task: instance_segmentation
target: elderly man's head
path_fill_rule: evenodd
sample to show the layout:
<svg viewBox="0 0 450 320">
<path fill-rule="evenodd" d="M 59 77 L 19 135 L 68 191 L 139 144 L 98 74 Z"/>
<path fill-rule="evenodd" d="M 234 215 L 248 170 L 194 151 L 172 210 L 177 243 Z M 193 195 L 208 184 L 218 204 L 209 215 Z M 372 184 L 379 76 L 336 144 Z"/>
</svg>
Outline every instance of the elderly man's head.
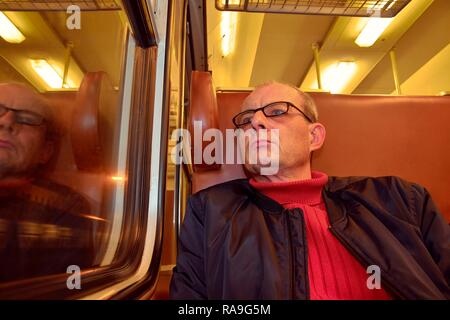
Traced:
<svg viewBox="0 0 450 320">
<path fill-rule="evenodd" d="M 254 146 L 259 153 L 265 148 L 269 156 L 273 158 L 273 150 L 278 150 L 277 154 L 279 158 L 279 171 L 268 179 L 273 180 L 290 180 L 310 178 L 311 171 L 310 164 L 310 154 L 321 147 L 325 138 L 325 129 L 323 125 L 317 122 L 318 116 L 314 102 L 310 97 L 296 88 L 289 85 L 274 82 L 259 86 L 245 99 L 240 112 L 233 120 L 236 126 L 246 131 L 253 130 L 258 134 L 258 142 L 251 147 L 247 139 L 244 147 L 246 160 L 245 168 L 256 177 L 260 177 L 263 165 L 259 162 L 251 164 L 248 156 Z M 270 129 L 278 129 L 279 136 L 278 143 L 270 134 Z M 267 129 L 269 133 L 267 139 L 261 135 L 262 129 Z"/>
<path fill-rule="evenodd" d="M 46 103 L 44 99 L 37 93 L 27 86 L 20 84 L 0 84 L 0 179 L 11 177 L 24 177 L 32 175 L 37 167 L 48 162 L 51 156 L 54 147 L 53 142 L 50 138 L 53 130 L 53 119 L 50 107 Z"/>
</svg>

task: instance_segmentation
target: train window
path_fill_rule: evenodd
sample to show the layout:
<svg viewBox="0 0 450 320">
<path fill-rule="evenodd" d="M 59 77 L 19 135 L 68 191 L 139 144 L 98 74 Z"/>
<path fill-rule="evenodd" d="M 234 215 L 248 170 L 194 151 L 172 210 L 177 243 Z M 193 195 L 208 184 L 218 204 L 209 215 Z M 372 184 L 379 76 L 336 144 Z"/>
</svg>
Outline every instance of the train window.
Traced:
<svg viewBox="0 0 450 320">
<path fill-rule="evenodd" d="M 75 4 L 61 11 L 58 2 L 51 2 L 47 7 L 27 1 L 11 2 L 3 5 L 10 6 L 8 11 L 0 11 L 0 287 L 53 275 L 73 273 L 75 269 L 81 272 L 93 268 L 106 267 L 113 262 L 117 250 L 122 227 L 127 177 L 127 158 L 129 107 L 123 103 L 123 88 L 129 35 L 126 16 L 115 1 L 103 1 L 100 8 L 98 2 L 81 1 L 80 6 L 97 3 L 94 7 L 80 7 Z"/>
</svg>

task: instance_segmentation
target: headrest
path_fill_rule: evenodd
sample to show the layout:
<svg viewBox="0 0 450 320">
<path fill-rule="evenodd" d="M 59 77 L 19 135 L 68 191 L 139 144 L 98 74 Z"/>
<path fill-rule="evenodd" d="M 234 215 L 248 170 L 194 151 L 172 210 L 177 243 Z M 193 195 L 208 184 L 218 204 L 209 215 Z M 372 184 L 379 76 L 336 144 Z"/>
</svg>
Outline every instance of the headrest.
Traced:
<svg viewBox="0 0 450 320">
<path fill-rule="evenodd" d="M 102 133 L 104 131 L 102 121 L 100 121 L 100 109 L 111 110 L 111 97 L 115 97 L 113 87 L 105 72 L 87 72 L 84 77 L 78 92 L 75 104 L 73 111 L 70 131 L 73 153 L 76 165 L 79 170 L 92 171 L 101 171 L 104 167 L 104 147 Z"/>
<path fill-rule="evenodd" d="M 200 141 L 199 137 L 194 137 L 194 134 L 200 131 L 194 129 L 194 122 L 201 126 L 201 131 L 202 138 L 205 131 L 210 128 L 219 128 L 219 117 L 215 89 L 212 82 L 211 74 L 208 72 L 193 71 L 192 73 L 190 91 L 190 109 L 188 126 L 189 131 L 191 134 L 191 157 L 193 164 L 193 169 L 195 172 L 199 171 L 218 170 L 221 165 L 219 164 L 208 164 L 204 162 L 203 155 L 203 151 L 210 141 L 204 141 L 201 138 L 202 144 L 201 149 L 202 155 L 201 163 L 195 163 L 195 140 Z"/>
</svg>

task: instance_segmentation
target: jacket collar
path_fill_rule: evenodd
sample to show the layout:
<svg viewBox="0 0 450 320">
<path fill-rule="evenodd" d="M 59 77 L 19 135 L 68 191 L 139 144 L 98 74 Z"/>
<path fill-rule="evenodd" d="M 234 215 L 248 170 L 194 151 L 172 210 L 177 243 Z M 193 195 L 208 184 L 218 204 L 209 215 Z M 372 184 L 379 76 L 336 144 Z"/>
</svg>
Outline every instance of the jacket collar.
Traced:
<svg viewBox="0 0 450 320">
<path fill-rule="evenodd" d="M 248 179 L 241 179 L 241 182 L 247 191 L 249 196 L 256 205 L 263 210 L 271 214 L 280 214 L 284 210 L 283 206 L 274 200 L 266 196 L 257 190 L 252 186 L 250 184 Z"/>
<path fill-rule="evenodd" d="M 258 181 L 254 180 L 253 178 L 249 180 L 250 185 L 257 189 L 260 192 L 273 199 L 283 205 L 296 203 L 299 205 L 319 205 L 322 201 L 322 191 L 324 186 L 328 180 L 328 176 L 324 173 L 317 171 L 311 171 L 311 178 L 301 180 L 289 181 L 276 181 L 278 182 Z"/>
<path fill-rule="evenodd" d="M 329 176 L 328 181 L 328 182 L 324 187 L 325 190 L 331 192 L 338 192 L 348 188 L 351 184 L 355 184 L 354 183 L 365 179 L 367 177 L 361 176 L 355 176 L 343 177 Z"/>
<path fill-rule="evenodd" d="M 334 225 L 344 220 L 347 211 L 345 205 L 340 201 L 340 193 L 344 190 L 351 184 L 364 178 L 365 177 L 348 177 L 344 178 L 336 177 L 328 177 L 328 181 L 323 189 L 322 194 L 326 207 L 329 218 L 330 224 Z M 242 185 L 246 190 L 249 196 L 256 205 L 264 211 L 270 214 L 281 214 L 285 210 L 281 204 L 263 194 L 251 186 L 248 179 L 239 179 Z"/>
</svg>

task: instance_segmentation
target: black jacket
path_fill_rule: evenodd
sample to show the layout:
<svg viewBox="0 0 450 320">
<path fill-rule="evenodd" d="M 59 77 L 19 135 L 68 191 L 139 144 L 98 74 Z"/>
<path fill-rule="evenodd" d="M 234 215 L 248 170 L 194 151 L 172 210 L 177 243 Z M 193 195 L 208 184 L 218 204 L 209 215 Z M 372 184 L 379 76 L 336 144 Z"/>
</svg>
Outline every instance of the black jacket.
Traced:
<svg viewBox="0 0 450 320">
<path fill-rule="evenodd" d="M 180 236 L 177 264 L 173 271 L 170 292 L 171 299 L 309 299 L 309 288 L 307 270 L 307 244 L 303 212 L 299 209 L 284 209 L 280 204 L 258 192 L 244 178 L 224 183 L 201 191 L 190 198 Z M 322 192 L 329 218 L 331 231 L 342 243 L 364 266 L 375 265 L 380 266 L 382 287 L 397 299 L 450 299 L 450 228 L 439 212 L 427 191 L 421 186 L 393 177 L 370 178 L 366 177 L 355 177 L 341 178 L 331 177 Z"/>
<path fill-rule="evenodd" d="M 68 187 L 50 180 L 39 178 L 15 188 L 0 188 L 0 282 L 10 281 L 67 272 L 67 268 L 71 265 L 76 265 L 83 269 L 93 266 L 96 249 L 94 245 L 94 239 L 95 221 L 83 216 L 90 213 L 90 205 L 84 197 Z M 0 290 L 0 299 L 8 297 L 8 292 Z"/>
</svg>

